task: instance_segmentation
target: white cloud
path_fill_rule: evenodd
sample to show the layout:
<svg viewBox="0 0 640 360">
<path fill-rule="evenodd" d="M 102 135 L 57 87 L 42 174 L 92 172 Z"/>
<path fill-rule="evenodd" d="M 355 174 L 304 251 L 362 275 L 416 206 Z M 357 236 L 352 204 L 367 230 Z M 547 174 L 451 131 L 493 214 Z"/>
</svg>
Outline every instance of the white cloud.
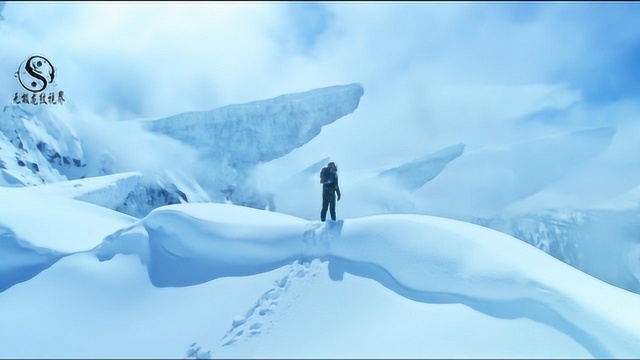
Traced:
<svg viewBox="0 0 640 360">
<path fill-rule="evenodd" d="M 117 119 L 170 116 L 182 112 L 204 110 L 332 85 L 360 82 L 366 91 L 358 111 L 328 128 L 298 156 L 308 164 L 330 155 L 350 166 L 358 166 L 375 158 L 393 165 L 462 141 L 471 148 L 579 129 L 592 115 L 576 121 L 573 109 L 587 104 L 625 54 L 631 54 L 639 32 L 620 17 L 633 17 L 637 10 L 627 4 L 575 4 L 409 3 L 321 3 L 307 4 L 268 2 L 161 2 L 151 3 L 103 2 L 62 3 L 27 3 L 9 2 L 3 12 L 6 19 L 0 26 L 0 47 L 13 50 L 0 60 L 0 80 L 17 86 L 12 73 L 25 57 L 35 52 L 47 54 L 58 68 L 60 87 L 66 91 L 69 104 L 85 107 L 100 116 L 113 113 Z M 556 118 L 531 131 L 533 126 L 513 125 L 522 118 L 546 110 L 556 110 Z M 628 83 L 613 88 L 619 95 L 634 94 Z M 13 88 L 0 89 L 0 99 L 11 100 Z M 354 145 L 354 135 L 367 140 Z M 322 150 L 328 141 L 331 145 L 330 154 Z M 597 77 L 589 76 L 598 68 Z"/>
</svg>

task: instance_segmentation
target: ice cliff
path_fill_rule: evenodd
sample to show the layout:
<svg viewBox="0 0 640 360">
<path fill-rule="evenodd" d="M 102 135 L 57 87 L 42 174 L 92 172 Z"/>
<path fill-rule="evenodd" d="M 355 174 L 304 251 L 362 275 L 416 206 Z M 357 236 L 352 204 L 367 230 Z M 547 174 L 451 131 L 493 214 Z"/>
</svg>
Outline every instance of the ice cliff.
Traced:
<svg viewBox="0 0 640 360">
<path fill-rule="evenodd" d="M 189 112 L 161 119 L 139 121 L 146 130 L 158 136 L 168 136 L 197 150 L 203 165 L 188 174 L 164 168 L 141 174 L 117 175 L 122 169 L 117 162 L 124 160 L 115 158 L 110 154 L 85 154 L 82 141 L 67 122 L 43 107 L 6 106 L 0 116 L 0 185 L 16 187 L 61 183 L 73 180 L 74 184 L 58 185 L 63 187 L 92 188 L 91 192 L 74 191 L 69 197 L 94 203 L 141 218 L 158 206 L 188 202 L 214 201 L 229 202 L 259 208 L 267 208 L 272 199 L 245 182 L 248 175 L 258 164 L 278 158 L 303 145 L 320 133 L 321 128 L 355 111 L 364 92 L 360 83 L 317 89 L 244 104 L 232 105 L 204 112 Z M 117 178 L 96 179 L 114 174 Z M 101 189 L 95 189 L 96 184 L 101 184 Z"/>
<path fill-rule="evenodd" d="M 79 178 L 84 176 L 85 166 L 81 142 L 71 128 L 61 120 L 42 108 L 38 108 L 27 110 L 22 106 L 5 106 L 0 114 L 0 167 L 2 174 L 0 178 L 0 186 L 28 186 Z"/>
<path fill-rule="evenodd" d="M 221 162 L 255 164 L 276 159 L 303 145 L 320 133 L 321 128 L 355 111 L 363 94 L 363 88 L 359 83 L 311 90 L 306 92 L 282 95 L 275 98 L 236 105 L 230 105 L 204 112 L 188 112 L 165 118 L 143 121 L 144 126 L 151 131 L 163 134 L 198 148 L 204 156 Z"/>
<path fill-rule="evenodd" d="M 67 120 L 58 116 L 47 108 L 19 106 L 5 106 L 0 116 L 0 183 L 1 187 L 36 187 L 35 193 L 51 193 L 61 190 L 71 198 L 86 201 L 138 217 L 143 217 L 155 207 L 186 202 L 189 195 L 193 201 L 207 198 L 201 193 L 192 190 L 193 184 L 169 172 L 162 174 L 127 173 L 123 174 L 111 173 L 101 167 L 98 173 L 89 169 L 82 141 Z M 64 189 L 73 189 L 72 193 Z"/>
<path fill-rule="evenodd" d="M 244 181 L 256 165 L 276 159 L 305 144 L 319 134 L 323 126 L 330 124 L 356 110 L 364 92 L 361 84 L 349 84 L 311 90 L 306 92 L 282 95 L 272 99 L 256 101 L 244 104 L 231 105 L 203 112 L 189 112 L 154 120 L 141 120 L 143 127 L 154 133 L 165 135 L 196 148 L 206 163 L 209 179 L 203 179 L 211 197 L 216 200 L 234 200 L 237 190 L 245 186 Z M 244 199 L 247 203 L 252 200 Z"/>
</svg>

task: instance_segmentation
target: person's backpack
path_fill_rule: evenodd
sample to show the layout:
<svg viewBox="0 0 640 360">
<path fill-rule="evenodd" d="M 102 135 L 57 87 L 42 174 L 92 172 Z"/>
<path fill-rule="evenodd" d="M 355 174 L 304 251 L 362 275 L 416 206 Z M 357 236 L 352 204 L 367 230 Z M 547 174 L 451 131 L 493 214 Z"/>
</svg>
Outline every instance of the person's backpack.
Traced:
<svg viewBox="0 0 640 360">
<path fill-rule="evenodd" d="M 333 174 L 328 167 L 324 167 L 321 171 L 320 176 L 320 183 L 325 184 L 329 184 L 333 183 L 333 178 L 334 180 Z"/>
</svg>

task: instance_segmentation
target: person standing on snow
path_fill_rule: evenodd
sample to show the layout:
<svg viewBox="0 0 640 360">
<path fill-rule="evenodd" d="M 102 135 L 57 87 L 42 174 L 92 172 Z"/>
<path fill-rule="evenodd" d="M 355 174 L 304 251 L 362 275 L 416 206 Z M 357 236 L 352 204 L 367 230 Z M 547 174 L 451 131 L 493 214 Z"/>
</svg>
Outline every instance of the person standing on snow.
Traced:
<svg viewBox="0 0 640 360">
<path fill-rule="evenodd" d="M 338 183 L 337 167 L 334 162 L 330 162 L 327 167 L 325 167 L 321 170 L 320 177 L 320 181 L 323 185 L 322 201 L 321 220 L 323 223 L 326 219 L 326 214 L 328 209 L 330 212 L 331 218 L 334 222 L 336 219 L 336 193 L 338 202 L 341 197 L 341 192 Z"/>
</svg>

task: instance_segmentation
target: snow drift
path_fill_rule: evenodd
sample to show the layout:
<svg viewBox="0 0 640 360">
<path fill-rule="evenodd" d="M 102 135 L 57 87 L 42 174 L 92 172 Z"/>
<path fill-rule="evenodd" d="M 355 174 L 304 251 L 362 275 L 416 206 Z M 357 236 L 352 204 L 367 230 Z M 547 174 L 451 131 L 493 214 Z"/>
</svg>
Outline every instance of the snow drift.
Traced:
<svg viewBox="0 0 640 360">
<path fill-rule="evenodd" d="M 140 222 L 109 237 L 95 251 L 102 261 L 111 259 L 117 254 L 137 254 L 147 267 L 150 280 L 157 287 L 177 287 L 192 286 L 223 277 L 246 276 L 267 272 L 297 261 L 304 262 L 320 259 L 329 261 L 329 273 L 334 280 L 340 280 L 347 273 L 373 279 L 400 295 L 418 302 L 433 303 L 460 303 L 491 316 L 503 318 L 525 317 L 552 327 L 574 339 L 596 357 L 635 356 L 640 350 L 640 326 L 634 310 L 640 303 L 636 296 L 597 280 L 514 238 L 490 229 L 454 220 L 421 215 L 383 215 L 325 223 L 307 221 L 287 215 L 222 204 L 183 204 L 163 207 L 155 210 Z M 616 299 L 616 307 L 611 306 L 611 299 Z"/>
<path fill-rule="evenodd" d="M 135 218 L 95 205 L 41 192 L 30 193 L 21 189 L 0 188 L 0 198 L 3 204 L 10 204 L 0 208 L 0 292 L 16 284 L 30 279 L 66 255 L 89 250 L 100 244 L 105 237 L 122 227 L 133 223 Z M 35 187 L 24 190 L 39 189 Z M 45 204 L 54 206 L 43 206 Z"/>
<path fill-rule="evenodd" d="M 0 299 L 4 314 L 0 335 L 6 341 L 0 348 L 0 356 L 104 356 L 123 357 L 137 356 L 244 357 L 260 354 L 264 356 L 443 356 L 520 356 L 534 353 L 546 357 L 633 357 L 640 353 L 640 331 L 635 310 L 640 304 L 638 296 L 602 282 L 513 237 L 480 226 L 449 219 L 422 215 L 381 215 L 321 223 L 279 213 L 226 204 L 203 203 L 162 206 L 140 220 L 94 204 L 41 192 L 28 195 L 30 189 L 4 189 L 1 199 L 16 205 L 0 212 L 3 288 Z M 408 324 L 391 314 L 429 323 L 423 330 L 437 337 L 434 329 L 442 328 L 451 339 L 439 345 L 425 339 L 423 333 L 399 328 L 381 338 L 370 331 L 391 323 Z M 503 335 L 470 342 L 466 333 L 488 327 Z M 353 328 L 348 340 L 329 330 L 336 327 Z M 270 279 L 279 279 L 263 293 L 256 292 Z M 144 319 L 144 329 L 132 323 L 133 319 Z M 301 331 L 294 324 L 317 324 Z M 548 345 L 532 346 L 536 339 Z M 28 313 L 23 312 L 24 303 L 30 303 Z M 452 325 L 452 319 L 467 319 Z M 250 307 L 248 299 L 259 299 Z"/>
</svg>

